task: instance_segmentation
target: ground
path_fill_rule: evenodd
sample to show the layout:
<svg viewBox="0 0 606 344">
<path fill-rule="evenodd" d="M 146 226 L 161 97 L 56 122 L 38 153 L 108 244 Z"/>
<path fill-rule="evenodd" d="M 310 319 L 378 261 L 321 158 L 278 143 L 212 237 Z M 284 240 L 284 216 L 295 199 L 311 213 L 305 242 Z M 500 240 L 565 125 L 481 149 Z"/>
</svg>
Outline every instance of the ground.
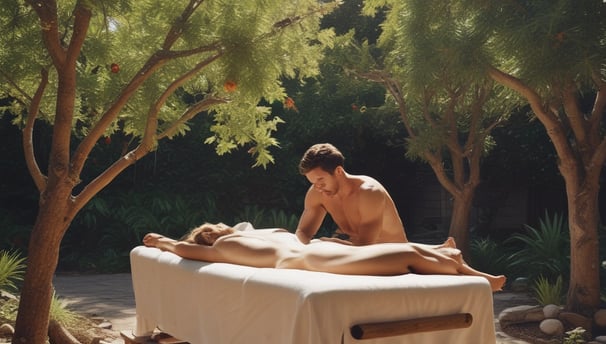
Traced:
<svg viewBox="0 0 606 344">
<path fill-rule="evenodd" d="M 119 338 L 119 334 L 115 331 L 110 330 L 99 327 L 101 321 L 97 319 L 87 317 L 74 313 L 66 327 L 71 334 L 82 344 L 90 344 L 96 341 L 102 340 L 106 342 L 112 342 L 114 339 Z M 14 327 L 14 312 L 17 307 L 17 303 L 15 299 L 0 299 L 0 325 L 4 324 L 8 324 Z M 11 336 L 0 334 L 0 343 L 7 343 L 11 341 Z M 11 316 L 11 311 L 13 315 Z"/>
<path fill-rule="evenodd" d="M 524 340 L 532 344 L 558 344 L 563 342 L 564 336 L 556 337 L 547 335 L 541 331 L 539 327 L 539 323 L 526 323 L 522 324 L 517 324 L 511 325 L 504 329 L 502 331 L 512 337 Z"/>
</svg>

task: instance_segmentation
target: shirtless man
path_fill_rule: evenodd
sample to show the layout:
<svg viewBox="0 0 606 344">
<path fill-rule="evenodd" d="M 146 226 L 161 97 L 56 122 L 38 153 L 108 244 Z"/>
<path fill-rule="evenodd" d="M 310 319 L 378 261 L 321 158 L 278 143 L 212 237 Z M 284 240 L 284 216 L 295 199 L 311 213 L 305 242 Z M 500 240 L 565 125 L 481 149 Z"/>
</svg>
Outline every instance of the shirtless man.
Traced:
<svg viewBox="0 0 606 344">
<path fill-rule="evenodd" d="M 337 232 L 347 235 L 347 240 L 342 240 L 335 238 L 323 238 L 323 240 L 330 240 L 352 245 L 366 245 L 376 243 L 408 242 L 404 228 L 394 203 L 386 189 L 376 180 L 370 177 L 361 175 L 350 175 L 343 169 L 344 158 L 341 152 L 329 143 L 312 145 L 303 156 L 299 165 L 299 170 L 312 184 L 305 197 L 304 210 L 300 218 L 296 231 L 296 235 L 302 243 L 309 243 L 319 229 L 326 214 L 330 214 L 338 228 Z"/>
<path fill-rule="evenodd" d="M 451 247 L 429 248 L 425 245 L 419 245 L 412 243 L 383 243 L 358 247 L 323 241 L 317 241 L 307 246 L 298 241 L 293 234 L 281 229 L 238 231 L 221 224 L 205 224 L 193 230 L 183 241 L 174 240 L 155 233 L 149 233 L 142 239 L 145 245 L 174 253 L 184 258 L 203 261 L 227 263 L 266 268 L 295 269 L 354 275 L 397 275 L 409 273 L 482 276 L 487 279 L 493 291 L 501 290 L 506 280 L 505 276 L 496 276 L 477 271 L 464 263 L 459 250 Z"/>
</svg>

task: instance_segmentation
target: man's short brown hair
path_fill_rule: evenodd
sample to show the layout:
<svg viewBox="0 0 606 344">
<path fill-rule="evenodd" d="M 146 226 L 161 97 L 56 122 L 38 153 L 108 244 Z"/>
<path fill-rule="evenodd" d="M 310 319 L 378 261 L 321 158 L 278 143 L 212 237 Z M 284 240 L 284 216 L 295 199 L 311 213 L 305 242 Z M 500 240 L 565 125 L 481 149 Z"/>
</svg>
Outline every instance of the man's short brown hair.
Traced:
<svg viewBox="0 0 606 344">
<path fill-rule="evenodd" d="M 327 172 L 332 174 L 337 166 L 343 166 L 345 158 L 339 150 L 330 143 L 320 143 L 312 146 L 305 152 L 299 164 L 299 172 L 303 175 L 318 167 Z"/>
</svg>

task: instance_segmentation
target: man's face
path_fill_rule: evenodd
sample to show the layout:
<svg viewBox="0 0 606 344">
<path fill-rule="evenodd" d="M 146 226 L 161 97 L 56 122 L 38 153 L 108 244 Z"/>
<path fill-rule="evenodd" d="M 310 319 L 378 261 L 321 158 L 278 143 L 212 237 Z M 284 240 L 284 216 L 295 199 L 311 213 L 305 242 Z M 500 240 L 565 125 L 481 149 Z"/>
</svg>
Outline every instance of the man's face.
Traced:
<svg viewBox="0 0 606 344">
<path fill-rule="evenodd" d="M 335 175 L 329 173 L 322 169 L 318 167 L 308 172 L 305 176 L 315 189 L 324 195 L 329 196 L 334 196 L 338 191 L 338 186 Z"/>
</svg>

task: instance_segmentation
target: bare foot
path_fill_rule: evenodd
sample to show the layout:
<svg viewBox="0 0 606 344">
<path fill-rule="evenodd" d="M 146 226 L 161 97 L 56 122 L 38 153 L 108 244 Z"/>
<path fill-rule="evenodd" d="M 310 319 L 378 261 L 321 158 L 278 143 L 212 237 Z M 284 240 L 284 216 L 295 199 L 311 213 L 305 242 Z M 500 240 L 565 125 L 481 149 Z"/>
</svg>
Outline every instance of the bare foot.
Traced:
<svg viewBox="0 0 606 344">
<path fill-rule="evenodd" d="M 456 243 L 453 237 L 448 237 L 443 243 L 435 246 L 436 249 L 445 248 L 457 248 L 456 245 Z"/>
<path fill-rule="evenodd" d="M 506 276 L 502 275 L 497 275 L 499 276 L 495 276 L 487 277 L 488 280 L 490 285 L 493 292 L 500 291 L 501 291 L 506 281 Z"/>
<path fill-rule="evenodd" d="M 444 243 L 443 242 L 443 247 L 457 248 L 456 243 L 453 237 L 448 237 Z"/>
</svg>

